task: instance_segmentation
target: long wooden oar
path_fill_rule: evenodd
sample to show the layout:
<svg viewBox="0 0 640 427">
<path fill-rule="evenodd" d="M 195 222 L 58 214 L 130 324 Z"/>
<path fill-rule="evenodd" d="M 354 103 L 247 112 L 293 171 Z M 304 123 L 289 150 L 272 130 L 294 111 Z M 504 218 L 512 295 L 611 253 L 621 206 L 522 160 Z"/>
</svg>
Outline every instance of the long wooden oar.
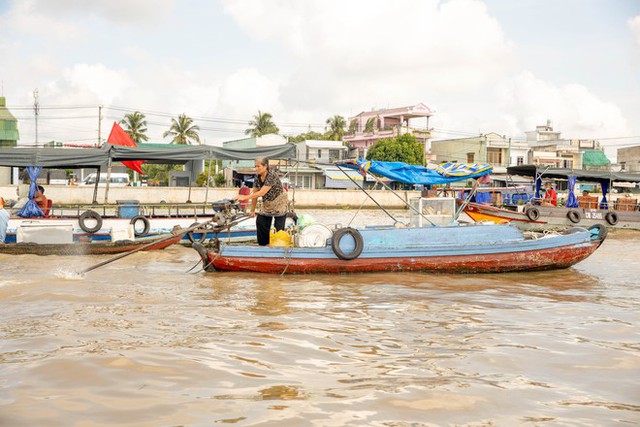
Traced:
<svg viewBox="0 0 640 427">
<path fill-rule="evenodd" d="M 176 232 L 172 232 L 172 235 L 166 237 L 166 238 L 151 242 L 140 247 L 134 249 L 130 251 L 116 256 L 92 266 L 79 272 L 79 274 L 84 274 L 88 272 L 112 262 L 130 255 L 134 253 L 145 249 L 149 247 L 157 244 L 174 238 L 178 235 L 184 235 L 195 230 L 199 229 L 208 224 L 214 221 L 213 219 L 192 226 L 188 228 L 183 230 L 181 229 Z"/>
</svg>

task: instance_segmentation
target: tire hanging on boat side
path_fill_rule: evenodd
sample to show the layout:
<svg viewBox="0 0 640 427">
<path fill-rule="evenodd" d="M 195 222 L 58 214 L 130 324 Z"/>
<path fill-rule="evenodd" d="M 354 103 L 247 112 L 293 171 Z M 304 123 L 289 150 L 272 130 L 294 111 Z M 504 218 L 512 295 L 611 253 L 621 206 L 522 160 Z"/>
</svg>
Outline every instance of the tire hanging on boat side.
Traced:
<svg viewBox="0 0 640 427">
<path fill-rule="evenodd" d="M 79 225 L 82 230 L 87 233 L 94 233 L 100 230 L 103 224 L 103 220 L 101 216 L 96 212 L 92 210 L 87 210 L 80 215 L 78 219 Z M 85 221 L 89 219 L 96 221 L 96 226 L 92 227 L 87 226 Z"/>
<path fill-rule="evenodd" d="M 618 222 L 618 216 L 616 212 L 608 212 L 605 216 L 606 221 L 611 225 L 616 225 Z"/>
<path fill-rule="evenodd" d="M 148 234 L 150 230 L 150 224 L 149 220 L 145 217 L 141 215 L 140 215 L 133 217 L 130 222 L 131 225 L 133 225 L 134 233 L 135 237 L 140 237 Z M 143 230 L 139 232 L 136 228 L 136 224 L 140 221 L 142 221 L 143 225 Z"/>
<path fill-rule="evenodd" d="M 540 213 L 538 209 L 534 207 L 530 207 L 530 208 L 526 210 L 526 215 L 530 220 L 535 221 L 540 217 Z"/>
<path fill-rule="evenodd" d="M 188 240 L 192 243 L 202 243 L 206 240 L 207 232 L 206 230 L 203 230 L 202 233 L 197 233 L 195 229 L 194 231 L 187 233 Z M 189 228 L 195 227 L 196 226 L 200 224 L 196 222 L 190 225 Z M 193 234 L 201 234 L 200 238 L 196 239 Z"/>
<path fill-rule="evenodd" d="M 364 248 L 364 244 L 362 236 L 359 231 L 353 228 L 349 227 L 345 227 L 337 230 L 334 232 L 332 242 L 332 249 L 334 253 L 339 259 L 344 260 L 352 260 L 358 257 L 362 252 Z M 349 253 L 345 253 L 340 247 L 340 242 L 343 237 L 348 234 L 351 235 L 355 242 L 355 247 L 353 251 Z"/>
<path fill-rule="evenodd" d="M 576 210 L 569 210 L 567 214 L 567 217 L 571 222 L 576 224 L 580 222 L 582 218 L 582 216 L 580 212 Z"/>
</svg>

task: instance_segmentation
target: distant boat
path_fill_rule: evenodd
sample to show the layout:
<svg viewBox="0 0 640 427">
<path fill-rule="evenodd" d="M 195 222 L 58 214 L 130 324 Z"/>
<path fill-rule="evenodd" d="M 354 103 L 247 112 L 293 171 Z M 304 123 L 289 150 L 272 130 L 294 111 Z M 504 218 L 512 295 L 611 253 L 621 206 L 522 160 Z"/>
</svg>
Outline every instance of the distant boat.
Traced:
<svg viewBox="0 0 640 427">
<path fill-rule="evenodd" d="M 612 230 L 621 229 L 640 230 L 640 211 L 631 211 L 592 209 L 580 207 L 576 208 L 557 207 L 542 205 L 524 205 L 522 211 L 515 210 L 484 204 L 470 203 L 465 208 L 465 213 L 476 222 L 488 221 L 498 224 L 509 223 L 523 230 L 530 231 L 547 231 L 562 230 L 572 226 L 590 227 L 596 225 L 600 225 Z"/>
<path fill-rule="evenodd" d="M 542 179 L 567 180 L 569 185 L 569 194 L 565 206 L 542 205 L 539 197 L 523 205 L 499 206 L 477 203 L 463 203 L 465 213 L 475 221 L 490 221 L 496 223 L 510 223 L 524 230 L 535 231 L 561 230 L 573 226 L 589 227 L 599 225 L 611 230 L 620 229 L 640 230 L 640 212 L 637 198 L 630 197 L 618 198 L 614 201 L 607 200 L 608 190 L 617 182 L 640 183 L 640 174 L 549 168 L 537 165 L 526 165 L 507 168 L 507 174 L 532 177 L 538 189 L 540 189 Z M 599 183 L 604 192 L 602 200 L 595 196 L 576 196 L 573 192 L 573 185 L 577 182 Z"/>
<path fill-rule="evenodd" d="M 410 225 L 377 227 L 326 229 L 315 239 L 305 239 L 305 228 L 301 229 L 290 244 L 283 246 L 258 246 L 254 244 L 229 244 L 216 240 L 208 247 L 198 243 L 193 244 L 194 249 L 199 253 L 206 271 L 229 271 L 286 274 L 393 272 L 484 273 L 545 270 L 567 268 L 587 258 L 603 243 L 607 233 L 603 226 L 595 226 L 589 229 L 575 227 L 558 234 L 527 234 L 512 225 L 460 225 L 456 223 L 457 213 L 454 198 L 420 198 L 410 205 L 413 216 Z M 363 171 L 390 178 L 403 183 L 424 185 L 457 181 L 484 176 L 491 172 L 491 168 L 473 164 L 465 173 L 463 164 L 436 170 L 394 162 L 376 162 L 360 159 L 357 164 Z M 299 244 L 308 240 L 313 243 Z"/>
</svg>

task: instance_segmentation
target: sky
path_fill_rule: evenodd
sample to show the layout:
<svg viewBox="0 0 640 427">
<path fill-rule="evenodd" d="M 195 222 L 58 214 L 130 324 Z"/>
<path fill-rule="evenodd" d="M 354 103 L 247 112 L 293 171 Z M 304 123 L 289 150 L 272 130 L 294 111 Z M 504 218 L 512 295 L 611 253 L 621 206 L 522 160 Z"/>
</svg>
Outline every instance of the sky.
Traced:
<svg viewBox="0 0 640 427">
<path fill-rule="evenodd" d="M 549 121 L 567 139 L 598 139 L 614 161 L 617 149 L 640 144 L 640 0 L 296 0 L 0 0 L 0 91 L 12 113 L 19 119 L 20 144 L 31 145 L 39 142 L 58 141 L 84 143 L 106 139 L 113 122 L 136 110 L 147 115 L 150 142 L 169 142 L 162 137 L 172 118 L 183 113 L 193 118 L 205 143 L 216 145 L 243 137 L 249 121 L 260 111 L 270 113 L 284 135 L 295 135 L 311 130 L 323 132 L 327 119 L 337 114 L 347 118 L 374 109 L 402 107 L 423 103 L 435 112 L 428 125 L 433 129 L 433 140 L 473 136 L 493 132 L 523 141 L 526 132 Z M 34 106 L 36 90 L 39 108 L 37 121 Z"/>
</svg>

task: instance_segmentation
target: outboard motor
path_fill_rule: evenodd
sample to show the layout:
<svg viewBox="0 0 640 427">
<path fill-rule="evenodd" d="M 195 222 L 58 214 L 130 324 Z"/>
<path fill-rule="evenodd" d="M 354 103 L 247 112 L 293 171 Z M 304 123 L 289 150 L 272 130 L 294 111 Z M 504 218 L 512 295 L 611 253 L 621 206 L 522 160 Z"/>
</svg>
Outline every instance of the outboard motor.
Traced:
<svg viewBox="0 0 640 427">
<path fill-rule="evenodd" d="M 213 219 L 219 226 L 223 226 L 233 221 L 243 212 L 238 201 L 231 199 L 225 199 L 211 203 L 214 211 Z"/>
</svg>

